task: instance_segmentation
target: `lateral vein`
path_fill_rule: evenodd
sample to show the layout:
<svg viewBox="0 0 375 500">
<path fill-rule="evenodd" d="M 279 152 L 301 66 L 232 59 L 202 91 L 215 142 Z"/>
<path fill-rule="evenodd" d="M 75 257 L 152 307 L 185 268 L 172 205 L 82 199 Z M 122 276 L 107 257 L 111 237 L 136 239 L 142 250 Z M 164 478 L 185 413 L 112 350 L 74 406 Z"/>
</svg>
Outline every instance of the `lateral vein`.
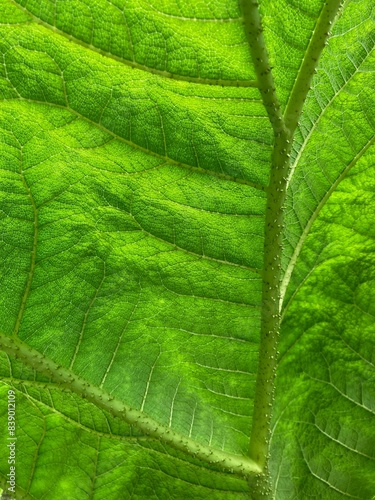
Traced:
<svg viewBox="0 0 375 500">
<path fill-rule="evenodd" d="M 121 400 L 91 384 L 68 369 L 55 363 L 52 359 L 48 358 L 14 336 L 10 337 L 0 333 L 0 348 L 9 355 L 18 359 L 30 367 L 48 377 L 62 389 L 66 389 L 83 397 L 97 406 L 109 412 L 116 417 L 138 427 L 145 434 L 158 439 L 162 442 L 212 465 L 217 468 L 246 478 L 254 474 L 259 474 L 261 470 L 258 464 L 249 458 L 222 451 L 200 443 L 172 429 L 166 425 L 161 424 L 146 414 L 125 404 Z"/>
<path fill-rule="evenodd" d="M 363 147 L 350 163 L 346 167 L 323 197 L 308 221 L 299 239 L 292 256 L 289 261 L 286 271 L 285 271 L 280 289 L 281 300 L 280 301 L 280 311 L 282 308 L 287 288 L 289 283 L 298 258 L 308 235 L 309 235 L 311 227 L 328 200 L 341 182 L 345 179 L 349 172 L 366 152 L 375 142 L 375 134 Z"/>
<path fill-rule="evenodd" d="M 240 87 L 258 87 L 258 82 L 254 80 L 235 80 L 216 78 L 218 79 L 209 78 L 193 77 L 186 75 L 181 75 L 163 70 L 156 69 L 129 59 L 124 58 L 103 50 L 93 44 L 87 43 L 80 39 L 72 35 L 67 33 L 53 25 L 49 24 L 33 14 L 28 10 L 20 5 L 15 0 L 11 0 L 19 9 L 26 13 L 31 17 L 33 22 L 53 32 L 58 34 L 71 42 L 97 53 L 106 58 L 119 62 L 132 68 L 136 69 L 165 78 L 197 84 L 217 86 Z"/>
<path fill-rule="evenodd" d="M 122 137 L 113 132 L 101 124 L 94 121 L 72 108 L 54 103 L 19 97 L 21 98 L 7 99 L 7 101 L 20 101 L 33 103 L 48 106 L 65 110 L 70 112 L 79 118 L 93 125 L 111 136 L 115 139 L 120 141 L 126 144 L 151 156 L 158 158 L 168 164 L 186 169 L 199 174 L 211 176 L 220 179 L 239 184 L 246 185 L 260 191 L 265 192 L 267 187 L 244 179 L 229 175 L 184 163 L 162 155 Z"/>
<path fill-rule="evenodd" d="M 26 181 L 22 165 L 23 163 L 23 156 L 22 145 L 20 148 L 20 174 L 22 182 L 26 190 L 31 202 L 33 213 L 33 238 L 30 263 L 30 268 L 26 283 L 25 289 L 23 294 L 19 311 L 13 332 L 13 335 L 17 336 L 18 335 L 22 320 L 24 316 L 27 301 L 29 297 L 34 276 L 36 264 L 36 260 L 38 236 L 38 209 L 31 191 L 29 186 Z"/>
</svg>

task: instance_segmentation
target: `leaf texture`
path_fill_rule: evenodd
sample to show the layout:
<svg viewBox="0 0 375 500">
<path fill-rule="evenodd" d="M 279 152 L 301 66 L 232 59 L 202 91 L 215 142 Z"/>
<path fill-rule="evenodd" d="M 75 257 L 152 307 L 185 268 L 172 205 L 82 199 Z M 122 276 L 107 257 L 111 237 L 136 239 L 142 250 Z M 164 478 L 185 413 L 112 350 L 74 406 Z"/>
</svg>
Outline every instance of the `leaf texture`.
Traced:
<svg viewBox="0 0 375 500">
<path fill-rule="evenodd" d="M 191 439 L 201 446 L 242 457 L 248 454 L 260 344 L 266 210 L 274 137 L 251 57 L 239 3 L 235 0 L 176 2 L 168 0 L 63 1 L 0 0 L 0 176 L 1 236 L 0 339 L 18 337 L 25 351 L 33 349 L 96 389 L 101 399 L 110 396 L 181 436 Z M 356 498 L 369 500 L 374 491 L 374 412 L 373 249 L 374 57 L 374 11 L 370 0 L 345 2 L 332 28 L 333 33 L 319 63 L 292 146 L 285 207 L 280 354 L 272 428 L 270 468 L 275 500 Z M 71 381 L 59 382 L 36 365 L 3 352 L 0 358 L 2 402 L 11 386 L 17 393 L 17 498 L 38 499 L 242 499 L 253 493 L 246 479 L 156 438 L 73 390 Z M 259 6 L 280 109 L 288 109 L 324 5 L 322 0 L 294 2 L 262 0 Z M 6 455 L 0 459 L 0 477 L 5 490 L 9 466 Z M 1 421 L 6 423 L 6 404 L 0 404 Z M 0 437 L 1 450 L 6 450 L 7 433 Z"/>
</svg>

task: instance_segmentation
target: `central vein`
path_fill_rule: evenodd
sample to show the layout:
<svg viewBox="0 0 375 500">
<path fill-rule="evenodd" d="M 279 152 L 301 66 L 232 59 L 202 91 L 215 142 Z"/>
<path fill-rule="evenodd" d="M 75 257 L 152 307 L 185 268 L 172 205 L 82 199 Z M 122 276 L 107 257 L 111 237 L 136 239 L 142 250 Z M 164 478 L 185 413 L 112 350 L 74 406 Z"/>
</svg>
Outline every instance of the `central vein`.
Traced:
<svg viewBox="0 0 375 500">
<path fill-rule="evenodd" d="M 277 348 L 280 324 L 281 261 L 283 244 L 283 215 L 290 164 L 289 160 L 293 137 L 322 51 L 330 34 L 330 29 L 341 5 L 341 0 L 329 0 L 325 2 L 313 32 L 288 102 L 284 117 L 277 97 L 275 84 L 265 42 L 257 0 L 240 0 L 246 34 L 259 85 L 259 90 L 273 130 L 274 140 L 271 161 L 270 177 L 267 192 L 267 201 L 264 240 L 264 253 L 262 291 L 260 346 L 252 425 L 248 456 L 260 466 L 262 473 L 250 479 L 253 498 L 272 498 L 268 469 L 269 441 L 277 361 Z"/>
</svg>

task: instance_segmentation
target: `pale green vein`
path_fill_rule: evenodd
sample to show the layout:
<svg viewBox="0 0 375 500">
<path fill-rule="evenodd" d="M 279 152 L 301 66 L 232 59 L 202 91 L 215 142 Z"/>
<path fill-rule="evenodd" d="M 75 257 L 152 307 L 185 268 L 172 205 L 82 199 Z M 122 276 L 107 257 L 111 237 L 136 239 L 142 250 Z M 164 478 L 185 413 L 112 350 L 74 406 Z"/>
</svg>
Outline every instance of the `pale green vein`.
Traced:
<svg viewBox="0 0 375 500">
<path fill-rule="evenodd" d="M 34 276 L 36 264 L 37 245 L 38 237 L 38 210 L 34 198 L 25 178 L 23 167 L 23 150 L 21 145 L 20 150 L 20 175 L 24 187 L 30 200 L 33 212 L 33 237 L 29 272 L 26 283 L 15 325 L 13 332 L 13 335 L 18 335 L 21 323 L 24 316 L 27 301 L 29 297 Z"/>
<path fill-rule="evenodd" d="M 205 300 L 222 303 L 235 305 L 236 306 L 243 307 L 248 309 L 252 309 L 259 310 L 260 305 L 249 304 L 247 303 L 237 302 L 232 300 L 228 300 L 207 296 L 193 294 L 179 293 L 170 288 L 166 286 L 162 279 L 161 280 L 164 287 L 167 291 L 172 293 L 175 295 L 182 297 L 187 297 L 197 299 L 204 301 Z"/>
<path fill-rule="evenodd" d="M 306 145 L 309 141 L 312 135 L 318 126 L 321 120 L 324 116 L 326 111 L 330 109 L 331 105 L 337 97 L 337 96 L 341 94 L 347 85 L 352 81 L 355 76 L 357 76 L 361 65 L 365 62 L 367 58 L 371 55 L 372 51 L 369 51 L 353 73 L 344 83 L 333 95 L 329 101 L 327 102 L 325 106 L 321 108 L 321 111 L 301 144 L 297 155 L 289 172 L 287 186 L 288 187 L 296 169 L 303 154 Z"/>
<path fill-rule="evenodd" d="M 29 15 L 35 23 L 42 26 L 48 30 L 53 32 L 84 48 L 100 54 L 102 56 L 136 69 L 165 78 L 172 79 L 178 81 L 183 81 L 198 84 L 207 85 L 239 87 L 258 87 L 257 81 L 251 80 L 240 80 L 216 79 L 196 77 L 185 75 L 181 75 L 167 71 L 156 69 L 116 55 L 101 49 L 59 29 L 55 26 L 44 21 L 30 12 L 15 1 L 11 0 L 18 8 Z"/>
<path fill-rule="evenodd" d="M 190 425 L 188 437 L 191 438 L 192 434 L 193 428 L 195 417 L 195 415 L 197 407 L 197 402 L 196 402 L 193 410 L 191 423 Z"/>
<path fill-rule="evenodd" d="M 149 392 L 150 383 L 152 378 L 153 373 L 159 358 L 160 358 L 161 352 L 159 352 L 159 353 L 150 369 L 148 378 L 146 384 L 145 390 L 142 401 L 140 409 L 141 412 L 143 412 L 147 396 Z"/>
<path fill-rule="evenodd" d="M 181 380 L 180 380 L 177 385 L 172 399 L 170 411 L 168 426 L 171 427 L 172 425 L 172 421 L 174 409 L 174 406 L 175 402 L 179 387 L 181 383 Z"/>
<path fill-rule="evenodd" d="M 205 383 L 204 385 L 205 389 L 210 392 L 216 395 L 227 398 L 237 400 L 241 400 L 241 401 L 245 400 L 248 401 L 252 401 L 252 398 L 247 397 L 243 397 L 235 396 L 225 393 L 218 392 L 214 390 L 209 388 Z"/>
<path fill-rule="evenodd" d="M 366 406 L 360 402 L 352 398 L 346 393 L 342 391 L 332 382 L 331 369 L 326 359 L 323 354 L 323 357 L 327 365 L 327 367 L 329 374 L 329 380 L 325 380 L 314 377 L 305 372 L 306 374 L 310 379 L 320 383 L 323 384 L 327 385 L 331 387 L 341 396 L 345 399 L 349 401 L 354 405 L 359 407 L 373 415 L 375 415 L 375 409 L 370 408 Z"/>
<path fill-rule="evenodd" d="M 349 401 L 355 405 L 375 416 L 375 410 L 366 406 L 358 401 L 357 401 L 349 396 L 349 395 L 342 391 L 333 383 L 331 379 L 329 380 L 331 381 L 327 382 L 320 380 L 321 383 L 326 383 L 326 384 L 331 386 L 336 392 Z"/>
<path fill-rule="evenodd" d="M 297 126 L 308 91 L 309 92 L 312 79 L 315 73 L 319 59 L 329 36 L 332 25 L 342 4 L 342 0 L 329 0 L 324 3 L 313 33 L 303 59 L 296 79 L 284 114 L 285 124 L 292 134 L 293 134 Z"/>
<path fill-rule="evenodd" d="M 218 407 L 211 405 L 211 409 L 212 408 L 222 413 L 236 417 L 244 418 L 249 419 L 249 414 L 242 414 L 233 412 L 229 410 L 226 410 L 220 407 Z M 239 430 L 237 429 L 236 429 L 237 431 Z"/>
<path fill-rule="evenodd" d="M 324 249 L 323 248 L 316 257 L 314 265 L 311 268 L 298 285 L 291 296 L 288 302 L 282 310 L 282 305 L 283 305 L 282 301 L 280 302 L 281 318 L 281 324 L 282 324 L 289 306 L 293 301 L 295 297 L 304 284 L 307 282 L 308 278 L 312 275 L 316 268 L 317 268 L 318 264 L 317 262 L 320 256 Z M 283 357 L 284 357 L 286 353 L 284 353 L 284 354 L 280 359 L 279 357 L 279 361 L 280 363 Z M 286 291 L 285 289 L 284 294 L 285 296 Z"/>
<path fill-rule="evenodd" d="M 27 491 L 29 494 L 36 471 L 36 465 L 39 457 L 39 453 L 42 443 L 43 442 L 46 435 L 46 422 L 42 415 L 40 418 L 42 420 L 43 424 L 43 431 L 40 436 L 35 448 L 34 454 L 32 462 L 31 470 L 30 474 L 27 489 Z M 35 408 L 40 412 L 40 410 L 33 401 L 31 401 Z M 27 394 L 27 389 L 26 392 Z"/>
<path fill-rule="evenodd" d="M 282 466 L 283 457 L 285 448 L 282 448 L 281 453 L 281 454 L 277 468 L 277 472 L 274 483 L 274 491 L 277 492 L 279 483 Z"/>
<path fill-rule="evenodd" d="M 276 421 L 275 420 L 271 429 L 270 438 L 270 446 L 272 442 L 272 441 L 276 431 L 276 429 L 278 426 L 283 417 L 284 414 L 288 409 L 295 401 L 295 400 L 299 398 L 299 396 L 296 396 L 290 400 L 280 413 L 277 418 Z"/>
<path fill-rule="evenodd" d="M 363 361 L 367 364 L 373 369 L 375 369 L 375 364 L 371 362 L 371 361 L 364 357 L 356 350 L 351 347 L 339 333 L 338 334 L 340 338 L 340 339 L 346 347 Z"/>
<path fill-rule="evenodd" d="M 205 255 L 197 253 L 179 246 L 172 242 L 157 236 L 149 232 L 143 228 L 139 222 L 135 217 L 134 214 L 131 214 L 138 226 L 140 231 L 142 231 L 145 235 L 157 240 L 165 244 L 172 246 L 174 250 L 183 252 L 183 253 L 197 257 L 201 260 L 205 261 L 209 261 L 225 265 L 234 266 L 234 267 L 243 269 L 259 274 L 262 272 L 259 269 L 249 266 L 239 264 L 230 261 L 219 259 Z"/>
<path fill-rule="evenodd" d="M 82 342 L 87 323 L 88 316 L 92 308 L 92 307 L 96 300 L 99 292 L 103 284 L 106 277 L 106 265 L 103 261 L 103 276 L 101 281 L 96 290 L 88 307 L 84 316 L 82 325 L 75 351 L 70 364 L 69 369 L 72 369 Z"/>
<path fill-rule="evenodd" d="M 295 346 L 299 343 L 305 333 L 308 333 L 308 329 L 305 331 L 304 331 L 297 336 L 291 345 L 289 345 L 287 349 L 278 359 L 278 364 L 280 365 L 283 360 L 294 347 Z M 315 326 L 319 324 L 324 326 L 325 325 L 328 323 L 325 321 L 315 321 L 314 326 L 315 324 Z"/>
<path fill-rule="evenodd" d="M 225 217 L 246 218 L 244 219 L 257 218 L 264 218 L 264 214 L 249 213 L 245 214 L 241 214 L 225 212 L 216 211 L 205 208 L 201 208 L 197 206 L 189 205 L 183 203 L 179 201 L 176 201 L 168 197 L 165 197 L 171 205 L 176 205 L 185 209 L 191 210 L 198 211 L 208 214 L 213 214 Z M 177 181 L 172 182 L 177 184 Z M 178 179 L 178 182 L 182 180 Z"/>
<path fill-rule="evenodd" d="M 202 364 L 198 362 L 194 361 L 194 364 L 203 368 L 212 370 L 228 372 L 229 373 L 243 374 L 248 376 L 253 377 L 254 375 L 253 373 L 244 371 L 242 370 L 236 370 L 225 368 L 210 366 Z"/>
<path fill-rule="evenodd" d="M 17 101 L 28 102 L 65 110 L 70 112 L 79 118 L 96 127 L 120 141 L 151 156 L 158 158 L 168 164 L 187 169 L 193 172 L 214 177 L 220 179 L 245 185 L 264 192 L 267 188 L 265 186 L 240 178 L 203 168 L 183 163 L 166 156 L 161 155 L 153 151 L 143 147 L 135 143 L 116 134 L 101 124 L 94 121 L 86 117 L 70 107 L 68 107 L 49 102 L 23 98 L 16 98 L 14 99 L 7 99 L 6 102 Z"/>
<path fill-rule="evenodd" d="M 127 328 L 130 323 L 133 316 L 139 304 L 140 300 L 140 296 L 139 295 L 138 300 L 133 309 L 127 321 L 120 334 L 115 348 L 113 352 L 107 368 L 105 372 L 99 385 L 99 388 L 102 389 L 107 378 L 114 361 L 117 355 L 118 350 L 121 344 L 123 336 L 126 331 Z"/>
<path fill-rule="evenodd" d="M 82 397 L 86 397 L 90 402 L 132 425 L 136 426 L 143 432 L 183 452 L 193 456 L 222 470 L 232 472 L 243 477 L 261 472 L 260 467 L 252 460 L 247 457 L 236 455 L 204 445 L 187 437 L 156 421 L 140 411 L 133 409 L 109 393 L 94 386 L 68 369 L 58 365 L 53 361 L 17 338 L 0 334 L 0 346 L 7 354 L 19 359 L 28 366 L 49 377 L 62 388 L 68 389 Z"/>
<path fill-rule="evenodd" d="M 218 23 L 230 23 L 234 22 L 237 23 L 242 21 L 242 17 L 233 18 L 227 17 L 229 18 L 210 18 L 192 17 L 180 16 L 169 14 L 155 8 L 151 3 L 147 3 L 147 7 L 151 8 L 155 12 L 160 15 L 167 18 L 175 19 L 183 21 L 193 22 Z M 111 2 L 108 2 L 112 5 L 115 5 Z"/>
<path fill-rule="evenodd" d="M 213 338 L 216 338 L 221 340 L 225 340 L 238 342 L 243 343 L 249 343 L 250 341 L 246 339 L 238 338 L 230 336 L 218 335 L 210 333 L 199 333 L 191 331 L 186 329 L 180 328 L 175 328 L 176 331 L 180 331 L 184 333 L 186 333 L 193 336 Z M 163 329 L 163 331 L 165 327 L 157 326 L 154 327 L 154 329 Z"/>
<path fill-rule="evenodd" d="M 313 471 L 308 461 L 305 456 L 303 449 L 300 443 L 299 444 L 303 458 L 311 474 L 316 478 L 328 486 L 335 491 L 343 495 L 348 497 L 358 499 L 362 499 L 360 498 L 362 497 L 354 496 L 346 492 L 341 490 L 335 486 L 327 480 L 323 478 Z"/>
<path fill-rule="evenodd" d="M 325 436 L 329 439 L 348 450 L 356 454 L 358 454 L 367 458 L 371 460 L 375 460 L 375 456 L 371 456 L 364 453 L 356 448 L 353 448 L 348 445 L 342 441 L 333 437 L 332 435 L 326 432 L 320 427 L 315 423 L 311 424 L 312 425 L 313 425 Z"/>
<path fill-rule="evenodd" d="M 95 490 L 95 483 L 98 476 L 98 468 L 100 451 L 101 437 L 97 435 L 97 442 L 95 447 L 96 448 L 92 447 L 95 453 L 95 459 L 93 462 L 93 477 L 89 479 L 91 479 L 91 486 L 89 495 L 89 499 L 93 499 L 94 498 Z"/>
<path fill-rule="evenodd" d="M 375 142 L 375 134 L 362 148 L 353 159 L 346 167 L 326 193 L 312 214 L 305 227 L 294 250 L 293 254 L 289 261 L 288 265 L 283 278 L 280 290 L 281 297 L 280 304 L 280 312 L 282 309 L 286 291 L 299 256 L 307 237 L 314 222 L 317 218 L 320 212 L 330 197 L 337 188 L 339 184 L 343 181 L 349 172 L 367 151 Z"/>
</svg>

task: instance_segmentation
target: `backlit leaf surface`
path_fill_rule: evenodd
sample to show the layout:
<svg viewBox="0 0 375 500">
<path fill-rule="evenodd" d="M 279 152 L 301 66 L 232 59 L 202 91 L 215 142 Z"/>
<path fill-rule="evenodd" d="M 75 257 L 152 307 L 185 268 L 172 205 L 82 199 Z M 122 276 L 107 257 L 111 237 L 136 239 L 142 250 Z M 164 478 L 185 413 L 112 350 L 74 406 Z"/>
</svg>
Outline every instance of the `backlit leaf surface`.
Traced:
<svg viewBox="0 0 375 500">
<path fill-rule="evenodd" d="M 240 456 L 248 455 L 259 353 L 266 204 L 274 137 L 259 89 L 240 8 L 236 0 L 204 1 L 143 0 L 51 1 L 1 0 L 0 7 L 0 199 L 1 255 L 0 320 L 1 338 L 14 337 L 97 388 L 167 427 L 206 446 Z M 270 469 L 274 499 L 372 499 L 375 491 L 374 220 L 375 13 L 371 0 L 345 1 L 336 17 L 331 36 L 318 65 L 293 142 L 285 203 L 280 351 L 271 434 Z M 245 478 L 177 449 L 118 418 L 60 384 L 34 366 L 2 352 L 0 359 L 1 421 L 6 429 L 8 389 L 17 390 L 17 499 L 244 499 L 253 494 Z M 277 94 L 283 112 L 288 108 L 324 4 L 322 0 L 285 1 L 263 0 L 259 6 Z M 8 433 L 0 434 L 0 477 L 6 490 Z"/>
</svg>

